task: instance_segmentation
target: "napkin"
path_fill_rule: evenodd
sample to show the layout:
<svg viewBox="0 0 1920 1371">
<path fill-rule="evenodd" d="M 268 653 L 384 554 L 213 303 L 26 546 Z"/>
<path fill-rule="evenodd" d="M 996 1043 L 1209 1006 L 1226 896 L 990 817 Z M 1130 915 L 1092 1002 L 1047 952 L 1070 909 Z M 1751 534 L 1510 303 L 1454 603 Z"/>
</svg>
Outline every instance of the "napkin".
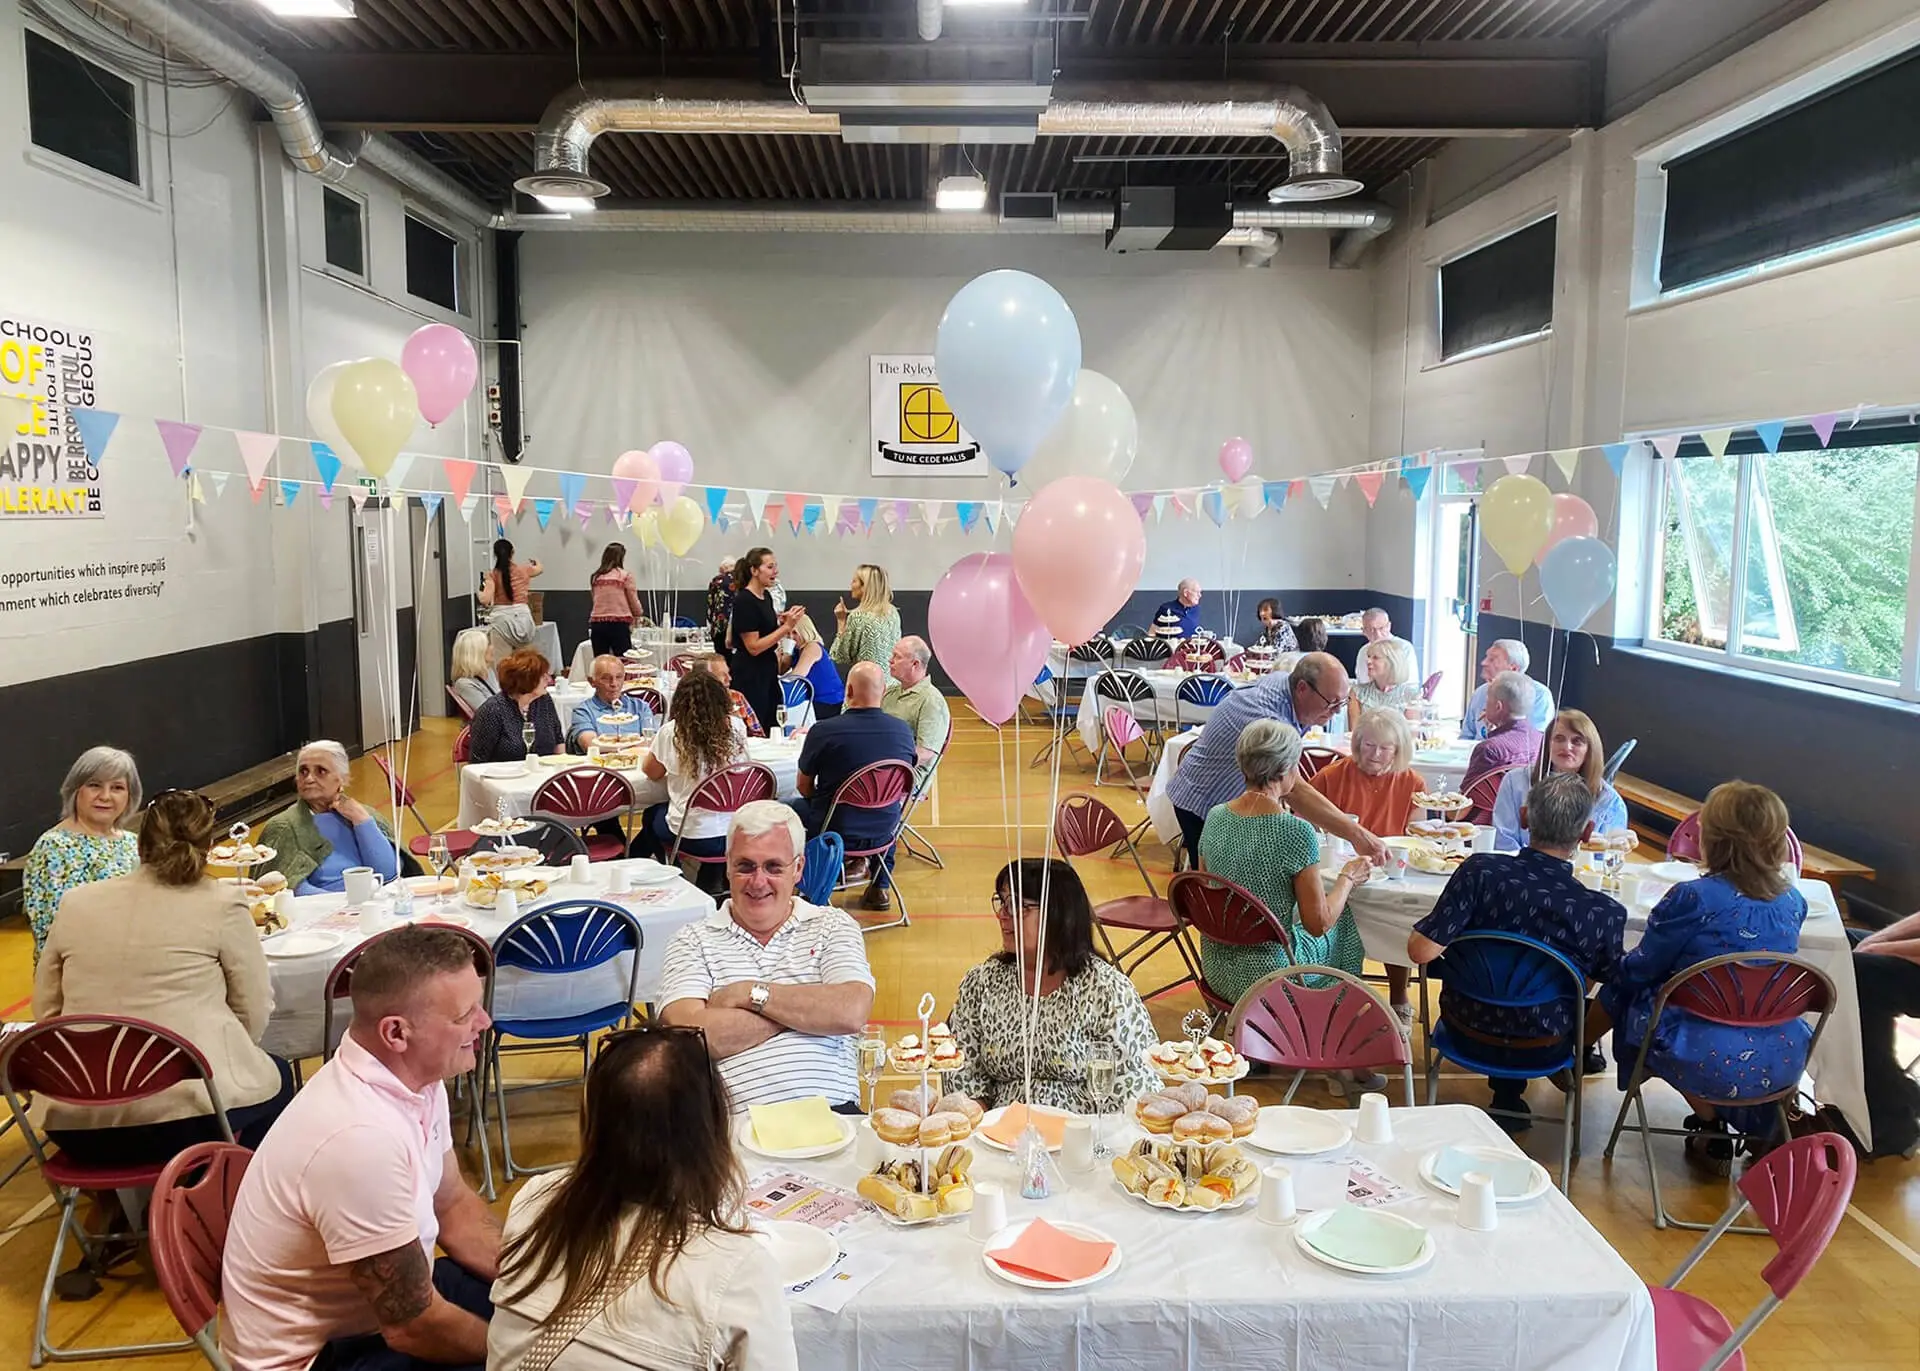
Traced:
<svg viewBox="0 0 1920 1371">
<path fill-rule="evenodd" d="M 1404 1265 L 1417 1257 L 1425 1241 L 1425 1230 L 1371 1211 L 1352 1206 L 1343 1206 L 1333 1211 L 1326 1223 L 1306 1235 L 1307 1241 L 1317 1250 L 1334 1259 L 1358 1266 L 1386 1268 Z"/>
<path fill-rule="evenodd" d="M 1062 1231 L 1040 1219 L 1034 1219 L 1010 1246 L 988 1252 L 989 1256 L 1004 1269 L 1034 1279 L 1062 1282 L 1077 1280 L 1093 1275 L 1104 1269 L 1114 1249 L 1113 1243 L 1082 1239 Z"/>
<path fill-rule="evenodd" d="M 1294 1181 L 1296 1205 L 1300 1210 L 1313 1211 L 1335 1208 L 1346 1203 L 1351 1164 L 1345 1160 L 1328 1162 L 1288 1162 Z"/>
<path fill-rule="evenodd" d="M 1030 1122 L 1036 1126 L 1049 1149 L 1060 1148 L 1064 1142 L 1064 1132 L 1067 1116 L 1057 1111 L 1042 1109 L 1031 1111 L 1030 1119 L 1028 1105 L 1017 1103 L 1007 1107 L 1001 1117 L 983 1130 L 986 1136 L 1011 1149 Z"/>
<path fill-rule="evenodd" d="M 749 1113 L 755 1140 L 759 1146 L 770 1151 L 787 1151 L 834 1144 L 846 1136 L 823 1096 L 813 1096 L 770 1105 L 750 1105 Z"/>
<path fill-rule="evenodd" d="M 1470 1172 L 1481 1172 L 1491 1177 L 1496 1197 L 1518 1197 L 1531 1189 L 1535 1179 L 1533 1163 L 1523 1157 L 1500 1157 L 1471 1152 L 1449 1145 L 1442 1149 L 1432 1165 L 1435 1178 L 1456 1189 L 1460 1188 L 1464 1175 Z"/>
</svg>

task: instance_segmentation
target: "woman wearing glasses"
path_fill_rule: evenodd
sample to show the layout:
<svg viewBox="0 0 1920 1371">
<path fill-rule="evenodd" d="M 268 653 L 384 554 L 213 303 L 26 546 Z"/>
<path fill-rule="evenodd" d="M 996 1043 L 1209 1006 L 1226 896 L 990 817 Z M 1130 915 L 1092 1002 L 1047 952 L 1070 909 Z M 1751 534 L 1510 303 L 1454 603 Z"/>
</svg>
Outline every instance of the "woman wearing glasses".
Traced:
<svg viewBox="0 0 1920 1371">
<path fill-rule="evenodd" d="M 487 1360 L 490 1371 L 607 1371 L 636 1367 L 727 1368 L 731 1371 L 787 1371 L 798 1362 L 780 1277 L 768 1249 L 746 1233 L 742 1204 L 744 1179 L 729 1141 L 729 1099 L 700 1029 L 643 1028 L 609 1036 L 587 1077 L 579 1161 L 569 1169 L 534 1178 L 516 1195 L 506 1221 Z"/>
</svg>

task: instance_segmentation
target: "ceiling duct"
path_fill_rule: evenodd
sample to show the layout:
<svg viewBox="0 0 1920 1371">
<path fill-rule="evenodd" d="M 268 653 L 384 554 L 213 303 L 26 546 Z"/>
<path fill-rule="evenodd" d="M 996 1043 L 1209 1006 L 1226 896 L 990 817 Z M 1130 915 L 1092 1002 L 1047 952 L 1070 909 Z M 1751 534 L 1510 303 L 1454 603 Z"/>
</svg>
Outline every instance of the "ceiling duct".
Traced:
<svg viewBox="0 0 1920 1371">
<path fill-rule="evenodd" d="M 1040 114 L 1048 105 L 1053 82 L 1053 52 L 1047 40 L 959 41 L 912 43 L 804 38 L 800 45 L 800 90 L 810 110 L 839 116 L 841 138 L 848 143 L 1033 143 Z"/>
<path fill-rule="evenodd" d="M 1223 185 L 1170 187 L 1132 186 L 1121 187 L 1113 214 L 1113 225 L 1106 235 L 1106 249 L 1118 253 L 1138 251 L 1206 251 L 1216 246 L 1235 225 L 1229 188 Z"/>
</svg>

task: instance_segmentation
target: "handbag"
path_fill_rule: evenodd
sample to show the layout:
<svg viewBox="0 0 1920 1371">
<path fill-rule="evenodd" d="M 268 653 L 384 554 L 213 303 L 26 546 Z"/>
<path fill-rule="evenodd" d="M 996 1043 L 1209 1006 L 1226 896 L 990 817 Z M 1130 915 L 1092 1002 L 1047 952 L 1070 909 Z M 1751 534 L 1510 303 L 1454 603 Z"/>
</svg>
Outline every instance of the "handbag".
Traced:
<svg viewBox="0 0 1920 1371">
<path fill-rule="evenodd" d="M 632 1254 L 611 1272 L 594 1296 L 578 1305 L 563 1318 L 551 1320 L 541 1328 L 520 1367 L 520 1371 L 549 1371 L 553 1363 L 578 1337 L 585 1327 L 601 1315 L 611 1303 L 639 1280 L 645 1271 L 647 1252 L 639 1251 Z"/>
</svg>

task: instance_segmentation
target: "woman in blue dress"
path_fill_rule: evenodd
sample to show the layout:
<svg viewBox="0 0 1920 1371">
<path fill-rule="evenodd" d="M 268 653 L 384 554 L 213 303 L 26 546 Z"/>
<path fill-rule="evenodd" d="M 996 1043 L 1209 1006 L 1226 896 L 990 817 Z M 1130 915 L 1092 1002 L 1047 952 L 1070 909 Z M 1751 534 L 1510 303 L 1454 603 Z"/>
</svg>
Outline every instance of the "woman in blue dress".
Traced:
<svg viewBox="0 0 1920 1371">
<path fill-rule="evenodd" d="M 1672 887 L 1652 911 L 1642 940 L 1624 959 L 1620 976 L 1600 989 L 1600 1002 L 1614 1024 L 1620 1080 L 1623 1089 L 1644 1038 L 1659 989 L 1671 976 L 1700 961 L 1728 954 L 1795 953 L 1808 905 L 1793 884 L 1788 863 L 1788 811 L 1779 797 L 1765 787 L 1735 780 L 1713 788 L 1700 812 L 1700 836 L 1707 876 Z M 1803 1019 L 1772 1028 L 1747 1028 L 1711 1022 L 1670 1006 L 1653 1029 L 1647 1060 L 1649 1073 L 1677 1087 L 1695 1111 L 1688 1119 L 1687 1156 L 1725 1174 L 1734 1153 L 1729 1128 L 1766 1140 L 1778 1123 L 1775 1105 L 1715 1109 L 1706 1099 L 1770 1094 L 1798 1080 L 1805 1066 L 1812 1030 Z"/>
</svg>

